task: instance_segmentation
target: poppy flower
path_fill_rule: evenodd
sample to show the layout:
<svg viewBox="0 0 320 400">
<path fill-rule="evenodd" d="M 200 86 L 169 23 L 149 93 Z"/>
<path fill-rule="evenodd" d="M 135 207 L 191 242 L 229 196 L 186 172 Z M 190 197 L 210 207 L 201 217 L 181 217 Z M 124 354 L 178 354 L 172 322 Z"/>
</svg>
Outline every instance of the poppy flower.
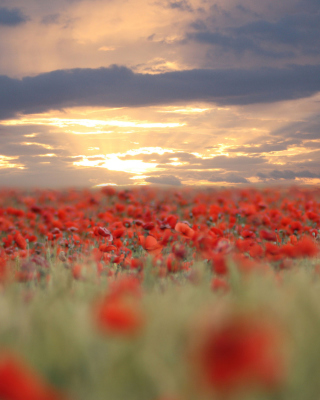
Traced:
<svg viewBox="0 0 320 400">
<path fill-rule="evenodd" d="M 217 278 L 213 278 L 211 282 L 211 289 L 214 291 L 218 291 L 227 292 L 230 288 L 228 283 L 225 279 L 216 277 Z"/>
<path fill-rule="evenodd" d="M 108 298 L 112 298 L 112 299 L 121 297 L 126 296 L 130 296 L 133 298 L 140 298 L 142 295 L 141 285 L 139 280 L 135 277 L 129 276 L 121 276 L 121 277 L 114 281 L 110 283 L 109 292 L 107 295 Z"/>
<path fill-rule="evenodd" d="M 16 232 L 14 236 L 14 240 L 17 245 L 20 249 L 25 249 L 27 248 L 27 244 L 26 239 L 22 236 L 20 232 Z"/>
<path fill-rule="evenodd" d="M 175 225 L 175 230 L 180 233 L 185 237 L 191 239 L 194 237 L 195 233 L 196 232 L 185 223 L 179 222 Z"/>
<path fill-rule="evenodd" d="M 97 325 L 101 332 L 107 334 L 111 334 L 127 337 L 134 336 L 140 332 L 144 324 L 144 316 L 137 303 L 131 301 L 127 301 L 121 297 L 111 297 L 113 298 L 106 297 L 103 301 L 97 304 L 94 311 Z"/>
<path fill-rule="evenodd" d="M 107 240 L 111 241 L 113 240 L 113 236 L 110 231 L 106 228 L 105 227 L 101 227 L 99 226 L 96 231 L 98 234 L 99 235 L 103 237 L 107 238 Z"/>
<path fill-rule="evenodd" d="M 149 254 L 158 255 L 161 253 L 163 247 L 154 237 L 149 235 L 149 236 L 146 237 L 142 235 L 139 235 L 139 242 L 140 244 Z"/>
<path fill-rule="evenodd" d="M 0 353 L 0 398 L 4 400 L 61 400 L 66 398 L 47 383 L 36 373 L 23 362 L 14 355 L 7 353 Z"/>
<path fill-rule="evenodd" d="M 317 256 L 318 253 L 319 255 L 319 247 L 314 240 L 310 237 L 305 236 L 298 240 L 294 247 L 294 253 L 296 257 L 313 257 Z"/>
<path fill-rule="evenodd" d="M 205 390 L 214 391 L 224 398 L 244 390 L 250 390 L 254 387 L 259 387 L 268 390 L 276 389 L 284 382 L 286 374 L 284 348 L 284 338 L 283 331 L 276 322 L 258 314 L 252 313 L 235 314 L 227 313 L 220 315 L 206 315 L 195 331 L 191 348 L 190 359 L 195 369 L 198 382 Z"/>
<path fill-rule="evenodd" d="M 260 233 L 260 238 L 265 240 L 270 241 L 276 242 L 277 241 L 277 237 L 275 232 L 265 230 L 261 230 Z"/>
<path fill-rule="evenodd" d="M 115 230 L 112 233 L 113 237 L 116 238 L 121 238 L 124 234 L 126 230 L 124 229 L 126 228 L 119 228 Z"/>
<path fill-rule="evenodd" d="M 7 262 L 5 258 L 1 255 L 1 251 L 0 254 L 0 282 L 2 282 L 6 280 L 7 274 L 8 273 L 6 264 Z"/>
<path fill-rule="evenodd" d="M 213 270 L 216 274 L 221 275 L 226 275 L 228 272 L 228 268 L 226 258 L 222 253 L 211 254 L 211 258 Z"/>
</svg>

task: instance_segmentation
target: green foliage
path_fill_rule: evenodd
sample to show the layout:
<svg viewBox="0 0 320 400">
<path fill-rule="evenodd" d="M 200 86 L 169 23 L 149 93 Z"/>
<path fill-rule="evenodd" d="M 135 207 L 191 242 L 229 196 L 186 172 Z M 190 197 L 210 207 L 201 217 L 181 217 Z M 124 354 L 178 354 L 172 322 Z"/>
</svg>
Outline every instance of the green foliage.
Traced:
<svg viewBox="0 0 320 400">
<path fill-rule="evenodd" d="M 287 377 L 280 388 L 271 397 L 283 400 L 313 400 L 317 398 L 320 388 L 318 376 L 320 368 L 320 278 L 311 262 L 302 261 L 289 271 L 282 271 L 276 280 L 274 272 L 253 272 L 249 274 L 242 274 L 234 263 L 229 266 L 229 292 L 214 292 L 210 287 L 212 274 L 205 262 L 197 262 L 193 267 L 199 278 L 197 284 L 190 282 L 182 271 L 165 278 L 157 278 L 151 257 L 145 265 L 141 303 L 145 317 L 145 325 L 136 337 L 125 337 L 103 333 L 97 327 L 93 318 L 92 305 L 102 294 L 107 293 L 111 280 L 121 279 L 122 273 L 116 278 L 101 277 L 98 281 L 94 273 L 88 272 L 85 280 L 73 280 L 70 269 L 65 268 L 62 262 L 52 260 L 51 269 L 51 279 L 48 284 L 38 282 L 18 283 L 3 283 L 0 295 L 0 344 L 2 350 L 9 349 L 21 356 L 48 381 L 75 399 L 84 400 L 116 399 L 137 400 L 154 400 L 166 395 L 176 395 L 188 400 L 207 398 L 205 394 L 197 393 L 194 386 L 192 368 L 188 360 L 188 341 L 190 335 L 196 334 L 198 319 L 207 312 L 213 311 L 225 304 L 231 304 L 235 310 L 256 311 L 273 315 L 282 323 L 288 339 L 285 344 L 287 357 Z M 259 399 L 272 398 L 263 392 L 248 393 L 246 398 Z"/>
</svg>

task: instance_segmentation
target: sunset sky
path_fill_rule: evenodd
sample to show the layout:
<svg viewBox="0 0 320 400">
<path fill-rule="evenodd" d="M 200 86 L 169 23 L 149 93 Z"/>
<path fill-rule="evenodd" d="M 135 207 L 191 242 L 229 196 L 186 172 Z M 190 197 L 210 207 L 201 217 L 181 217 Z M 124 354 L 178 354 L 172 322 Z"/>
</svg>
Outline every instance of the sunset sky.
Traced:
<svg viewBox="0 0 320 400">
<path fill-rule="evenodd" d="M 181 186 L 194 185 L 240 186 L 260 183 L 283 184 L 320 184 L 320 0 L 76 0 L 0 0 L 0 185 L 18 187 L 47 187 L 162 184 Z"/>
</svg>

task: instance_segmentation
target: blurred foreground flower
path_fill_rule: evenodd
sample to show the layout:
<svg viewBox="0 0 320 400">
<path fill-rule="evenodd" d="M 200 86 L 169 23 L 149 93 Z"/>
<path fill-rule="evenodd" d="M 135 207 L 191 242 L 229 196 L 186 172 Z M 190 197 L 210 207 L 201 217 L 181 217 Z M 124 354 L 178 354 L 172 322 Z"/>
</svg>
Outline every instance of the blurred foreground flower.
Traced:
<svg viewBox="0 0 320 400">
<path fill-rule="evenodd" d="M 124 336 L 135 336 L 140 330 L 144 323 L 144 319 L 142 313 L 136 306 L 121 299 L 106 299 L 98 305 L 96 311 L 96 320 L 99 328 L 106 333 Z"/>
<path fill-rule="evenodd" d="M 240 392 L 255 389 L 271 390 L 278 389 L 284 382 L 286 375 L 286 366 L 284 350 L 284 332 L 276 322 L 256 313 L 252 314 L 234 314 L 228 312 L 222 315 L 211 314 L 208 319 L 208 315 L 198 327 L 194 333 L 190 352 L 192 364 L 198 373 L 198 382 L 203 389 L 212 390 L 224 398 L 235 395 Z"/>
<path fill-rule="evenodd" d="M 62 400 L 67 398 L 42 380 L 37 374 L 15 356 L 7 352 L 4 354 L 0 354 L 0 398 L 3 400 Z"/>
<path fill-rule="evenodd" d="M 138 280 L 134 278 L 121 278 L 111 284 L 109 293 L 94 305 L 94 315 L 97 326 L 103 333 L 112 334 L 129 337 L 138 334 L 143 326 L 145 321 L 140 305 L 139 301 L 141 294 L 140 284 Z"/>
</svg>

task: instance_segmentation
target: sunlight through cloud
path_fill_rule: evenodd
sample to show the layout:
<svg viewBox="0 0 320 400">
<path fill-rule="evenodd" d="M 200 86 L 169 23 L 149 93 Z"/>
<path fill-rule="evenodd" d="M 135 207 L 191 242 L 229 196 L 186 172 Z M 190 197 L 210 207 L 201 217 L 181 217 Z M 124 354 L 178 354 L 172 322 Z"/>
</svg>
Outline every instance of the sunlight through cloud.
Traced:
<svg viewBox="0 0 320 400">
<path fill-rule="evenodd" d="M 185 123 L 167 122 L 162 123 L 158 122 L 144 122 L 134 121 L 114 120 L 110 120 L 82 119 L 76 119 L 70 118 L 66 119 L 62 118 L 22 118 L 17 120 L 13 120 L 3 121 L 2 125 L 8 126 L 23 125 L 49 125 L 56 126 L 62 128 L 73 126 L 80 126 L 90 128 L 105 126 L 112 126 L 124 128 L 132 127 L 135 128 L 173 128 L 182 126 L 186 125 Z"/>
</svg>

